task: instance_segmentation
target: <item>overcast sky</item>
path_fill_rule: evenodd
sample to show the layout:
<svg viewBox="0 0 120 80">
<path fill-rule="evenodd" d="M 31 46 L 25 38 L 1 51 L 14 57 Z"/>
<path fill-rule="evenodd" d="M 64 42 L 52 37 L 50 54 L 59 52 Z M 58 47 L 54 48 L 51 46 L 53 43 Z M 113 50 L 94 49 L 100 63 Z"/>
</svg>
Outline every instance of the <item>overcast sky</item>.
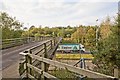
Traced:
<svg viewBox="0 0 120 80">
<path fill-rule="evenodd" d="M 26 26 L 29 25 L 29 26 L 33 25 L 38 26 L 40 25 L 45 26 L 51 26 L 49 27 L 56 26 L 65 26 L 69 25 L 73 26 L 78 25 L 95 25 L 100 23 L 101 21 L 101 20 L 105 19 L 105 17 L 109 15 L 112 19 L 114 15 L 115 16 L 118 11 L 118 0 L 88 0 L 90 1 L 86 0 L 4 0 L 0 0 L 0 10 L 7 12 L 10 16 L 15 17 L 21 22 L 23 22 L 25 27 Z M 96 23 L 96 19 L 99 19 L 98 23 Z"/>
</svg>

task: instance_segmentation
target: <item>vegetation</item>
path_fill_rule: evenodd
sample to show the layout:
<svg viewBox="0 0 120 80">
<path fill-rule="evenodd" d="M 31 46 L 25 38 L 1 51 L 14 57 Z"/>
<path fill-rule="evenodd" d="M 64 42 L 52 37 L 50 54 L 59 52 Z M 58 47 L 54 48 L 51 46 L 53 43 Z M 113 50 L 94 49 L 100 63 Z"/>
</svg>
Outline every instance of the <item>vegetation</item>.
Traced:
<svg viewBox="0 0 120 80">
<path fill-rule="evenodd" d="M 49 73 L 53 75 L 59 79 L 64 80 L 68 79 L 71 80 L 78 80 L 77 75 L 73 75 L 75 74 L 65 69 L 56 69 L 58 70 L 49 71 Z"/>
<path fill-rule="evenodd" d="M 113 75 L 113 70 L 114 68 L 118 68 L 120 70 L 120 34 L 120 15 L 116 18 L 115 23 L 111 22 L 109 17 L 106 18 L 105 21 L 103 21 L 99 27 L 95 26 L 81 26 L 83 25 L 78 26 L 74 26 L 74 27 L 69 25 L 65 27 L 51 27 L 53 28 L 39 26 L 40 27 L 32 25 L 28 30 L 27 28 L 23 28 L 22 23 L 21 23 L 14 17 L 15 18 L 10 17 L 7 13 L 3 12 L 1 12 L 0 15 L 0 30 L 2 30 L 2 39 L 16 38 L 25 37 L 33 37 L 37 38 L 40 36 L 48 36 L 59 37 L 63 37 L 63 43 L 80 43 L 86 46 L 84 47 L 87 48 L 89 50 L 93 51 L 94 60 L 93 61 L 97 66 L 95 70 L 96 71 L 107 74 L 112 75 Z M 98 35 L 97 40 L 96 38 L 96 34 Z M 96 33 L 97 29 L 99 31 Z"/>
<path fill-rule="evenodd" d="M 50 71 L 48 72 L 51 74 L 58 78 L 58 79 L 63 80 L 94 80 L 94 79 L 80 76 L 79 74 L 72 72 L 66 69 L 59 69 L 61 68 L 57 69 L 56 67 L 56 70 Z"/>
<path fill-rule="evenodd" d="M 111 24 L 110 20 L 108 17 L 105 22 L 103 23 L 105 24 L 101 24 L 100 31 L 100 35 L 98 43 L 98 49 L 97 54 L 94 55 L 95 59 L 94 57 L 94 62 L 97 66 L 97 69 L 94 69 L 97 71 L 105 74 L 112 75 L 113 75 L 113 70 L 114 68 L 118 68 L 120 71 L 120 52 L 119 48 L 120 44 L 119 45 L 120 37 L 120 33 L 119 35 L 120 27 L 119 25 L 118 22 L 119 24 L 118 20 L 115 24 Z M 119 16 L 118 19 L 119 21 Z"/>
<path fill-rule="evenodd" d="M 4 13 L 0 13 L 0 28 L 2 31 L 2 39 L 6 39 L 15 38 L 21 37 L 20 36 L 22 32 L 20 29 L 22 27 L 22 23 L 21 23 L 18 21 L 17 21 L 15 17 L 13 18 L 11 17 L 7 14 L 3 12 Z"/>
</svg>

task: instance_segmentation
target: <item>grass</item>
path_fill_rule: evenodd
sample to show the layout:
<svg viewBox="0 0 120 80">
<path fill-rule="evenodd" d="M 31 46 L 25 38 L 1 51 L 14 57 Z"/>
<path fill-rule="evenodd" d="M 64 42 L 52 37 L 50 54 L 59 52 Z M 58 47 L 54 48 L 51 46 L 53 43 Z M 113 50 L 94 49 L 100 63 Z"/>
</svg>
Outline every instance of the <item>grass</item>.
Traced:
<svg viewBox="0 0 120 80">
<path fill-rule="evenodd" d="M 59 69 L 61 70 L 57 70 L 49 71 L 49 73 L 61 80 L 93 80 L 95 79 L 84 77 L 86 78 L 82 79 L 84 78 L 80 79 L 80 75 L 77 74 L 69 71 L 65 69 Z"/>
<path fill-rule="evenodd" d="M 76 80 L 77 78 L 78 77 L 73 74 L 75 73 L 72 73 L 67 70 L 61 69 L 62 70 L 58 70 L 50 71 L 50 73 L 56 77 L 61 80 Z"/>
<path fill-rule="evenodd" d="M 76 59 L 85 58 L 92 59 L 95 58 L 91 55 L 93 54 L 74 54 L 76 53 L 72 54 L 73 53 L 69 54 L 64 54 L 60 53 L 55 55 L 56 59 Z"/>
</svg>

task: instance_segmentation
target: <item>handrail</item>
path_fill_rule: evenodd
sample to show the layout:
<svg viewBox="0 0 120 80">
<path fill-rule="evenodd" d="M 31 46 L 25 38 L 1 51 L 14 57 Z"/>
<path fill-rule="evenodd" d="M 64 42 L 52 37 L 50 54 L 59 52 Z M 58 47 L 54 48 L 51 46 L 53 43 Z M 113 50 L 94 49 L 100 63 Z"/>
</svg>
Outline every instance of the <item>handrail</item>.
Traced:
<svg viewBox="0 0 120 80">
<path fill-rule="evenodd" d="M 31 58 L 28 56 L 26 55 L 28 54 L 32 54 L 40 56 L 40 55 L 47 58 L 52 59 L 51 55 L 52 56 L 54 56 L 54 53 L 57 48 L 58 45 L 62 39 L 63 38 L 53 38 L 51 39 L 46 41 L 40 44 L 38 44 L 38 45 L 28 49 L 22 52 L 19 53 L 25 56 L 25 59 L 26 63 L 20 63 L 19 70 L 20 75 L 23 75 L 25 73 L 24 70 L 27 70 L 26 71 L 26 73 L 27 75 L 25 76 L 29 77 L 33 77 L 31 73 L 31 69 L 28 68 L 33 68 L 37 69 L 38 68 L 34 68 L 37 67 L 37 64 L 41 63 L 37 61 L 36 60 Z M 55 79 L 56 80 L 55 77 L 45 72 L 48 70 L 46 68 L 46 71 L 42 66 L 41 70 L 43 70 L 42 73 L 43 71 L 42 75 L 45 77 L 50 77 Z M 45 66 L 45 64 L 43 63 L 40 64 L 43 66 Z M 25 65 L 26 65 L 26 68 L 25 68 L 22 66 Z M 47 68 L 48 68 L 49 65 L 47 65 Z M 27 73 L 30 72 L 29 74 Z M 33 67 L 34 65 L 35 67 Z M 23 71 L 23 68 L 24 68 L 24 69 Z M 40 71 L 39 69 L 38 71 Z M 22 72 L 21 70 L 22 69 Z"/>
<path fill-rule="evenodd" d="M 78 74 L 86 76 L 90 78 L 108 78 L 115 79 L 115 77 L 110 76 L 102 74 L 88 70 L 76 67 L 75 67 L 71 65 L 70 65 L 60 62 L 52 60 L 46 58 L 40 57 L 36 55 L 32 54 L 28 54 L 29 57 L 30 55 L 30 57 L 38 60 L 46 63 L 60 68 L 66 69 L 73 72 L 78 73 Z"/>
<path fill-rule="evenodd" d="M 41 41 L 46 40 L 51 38 L 53 37 L 45 37 L 41 36 L 40 38 L 39 36 L 37 40 L 35 37 L 31 37 L 21 38 L 7 39 L 2 39 L 1 42 L 3 43 L 0 43 L 0 49 L 4 49 L 12 47 L 19 45 L 25 44 L 33 42 Z"/>
<path fill-rule="evenodd" d="M 27 70 L 26 71 L 26 77 L 34 77 L 34 74 L 33 76 L 32 71 L 35 72 L 39 73 L 39 74 L 38 78 L 42 77 L 41 78 L 47 77 L 48 78 L 52 78 L 56 79 L 54 80 L 59 79 L 54 76 L 48 73 L 47 72 L 48 67 L 50 67 L 47 65 L 53 65 L 53 66 L 69 70 L 70 71 L 81 75 L 86 76 L 89 78 L 101 78 L 113 80 L 116 78 L 111 76 L 110 76 L 95 72 L 81 68 L 75 67 L 71 65 L 70 65 L 60 62 L 52 60 L 51 61 L 51 56 L 53 56 L 57 46 L 58 46 L 58 43 L 60 43 L 61 39 L 60 37 L 58 41 L 57 40 L 56 42 L 54 37 L 53 39 L 49 40 L 46 42 L 38 45 L 27 50 L 26 49 L 26 53 L 23 52 L 23 54 L 25 57 L 26 63 L 22 64 L 21 62 L 22 65 L 19 66 L 21 66 L 25 65 L 27 67 L 23 69 Z M 44 52 L 38 53 L 37 55 L 33 52 L 39 51 L 43 48 L 44 50 Z M 41 65 L 41 67 L 37 66 L 36 67 L 36 63 L 40 65 Z M 39 46 L 43 46 L 42 48 Z M 52 44 L 50 45 L 47 44 Z M 50 48 L 49 50 L 47 49 Z M 24 73 L 20 74 L 21 75 Z M 54 51 L 51 51 L 52 50 Z"/>
<path fill-rule="evenodd" d="M 96 72 L 95 72 L 81 68 L 75 67 L 71 65 L 70 65 L 60 62 L 52 60 L 51 61 L 51 56 L 53 56 L 56 49 L 56 48 L 60 42 L 61 40 L 61 39 L 60 37 L 58 41 L 54 41 L 57 39 L 54 38 L 49 40 L 48 40 L 45 42 L 29 49 L 23 52 L 22 55 L 26 56 L 25 57 L 25 62 L 21 63 L 20 64 L 20 69 L 19 69 L 21 72 L 20 76 L 21 74 L 22 76 L 24 72 L 25 73 L 27 78 L 35 78 L 35 73 L 39 73 L 40 74 L 36 77 L 39 78 L 43 78 L 44 80 L 45 76 L 47 78 L 51 78 L 57 80 L 58 80 L 58 78 L 48 73 L 47 72 L 48 67 L 50 67 L 47 65 L 50 65 L 61 68 L 66 69 L 70 71 L 81 75 L 86 76 L 89 78 L 94 78 L 94 79 L 98 78 L 112 80 L 117 79 L 114 77 L 110 76 Z M 37 64 L 41 65 L 40 67 L 35 65 Z M 42 48 L 45 51 L 41 52 Z M 39 52 L 37 55 L 34 53 Z M 26 66 L 25 68 L 22 66 Z M 34 74 L 32 73 L 33 71 L 34 73 Z M 51 51 L 52 50 L 54 51 Z"/>
</svg>

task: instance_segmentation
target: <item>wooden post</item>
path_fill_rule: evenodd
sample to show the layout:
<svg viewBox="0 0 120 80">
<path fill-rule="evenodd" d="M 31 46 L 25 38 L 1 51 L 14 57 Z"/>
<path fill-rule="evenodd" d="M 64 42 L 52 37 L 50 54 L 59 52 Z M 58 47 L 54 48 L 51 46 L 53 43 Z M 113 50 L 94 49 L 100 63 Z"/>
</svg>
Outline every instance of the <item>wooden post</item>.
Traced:
<svg viewBox="0 0 120 80">
<path fill-rule="evenodd" d="M 51 39 L 51 50 L 53 48 L 52 41 Z"/>
<path fill-rule="evenodd" d="M 32 59 L 29 55 L 28 57 L 28 63 L 31 64 L 32 64 Z M 32 75 L 32 69 L 30 67 L 29 70 L 30 75 Z M 31 50 L 27 51 L 31 54 L 32 54 Z"/>
<path fill-rule="evenodd" d="M 31 74 L 32 76 L 32 71 L 27 65 L 27 63 L 32 64 L 32 58 L 30 56 L 26 55 L 25 54 L 26 64 L 26 78 L 28 78 L 28 74 Z M 28 54 L 26 53 L 31 53 L 31 51 L 27 51 L 24 53 Z"/>
<path fill-rule="evenodd" d="M 27 44 L 27 38 L 24 38 L 25 44 Z"/>
<path fill-rule="evenodd" d="M 41 41 L 41 38 L 40 35 L 38 41 Z"/>
<path fill-rule="evenodd" d="M 25 55 L 26 67 L 26 78 L 28 78 L 28 65 L 27 67 L 28 59 L 28 55 Z"/>
<path fill-rule="evenodd" d="M 114 71 L 114 77 L 118 78 L 119 77 L 118 68 L 115 68 Z"/>
<path fill-rule="evenodd" d="M 42 41 L 42 35 L 40 38 L 40 41 Z"/>
<path fill-rule="evenodd" d="M 43 40 L 43 35 L 42 37 L 42 42 Z"/>
<path fill-rule="evenodd" d="M 47 64 L 43 62 L 41 64 L 41 68 L 43 72 L 46 72 L 47 70 Z M 47 58 L 47 50 L 46 43 L 44 43 L 44 49 L 45 51 L 42 55 L 43 58 Z M 42 79 L 40 80 L 46 80 L 46 76 L 45 78 L 44 75 L 41 75 L 41 77 Z"/>
<path fill-rule="evenodd" d="M 56 43 L 55 38 L 56 37 L 53 38 L 54 42 L 54 47 Z"/>
</svg>

